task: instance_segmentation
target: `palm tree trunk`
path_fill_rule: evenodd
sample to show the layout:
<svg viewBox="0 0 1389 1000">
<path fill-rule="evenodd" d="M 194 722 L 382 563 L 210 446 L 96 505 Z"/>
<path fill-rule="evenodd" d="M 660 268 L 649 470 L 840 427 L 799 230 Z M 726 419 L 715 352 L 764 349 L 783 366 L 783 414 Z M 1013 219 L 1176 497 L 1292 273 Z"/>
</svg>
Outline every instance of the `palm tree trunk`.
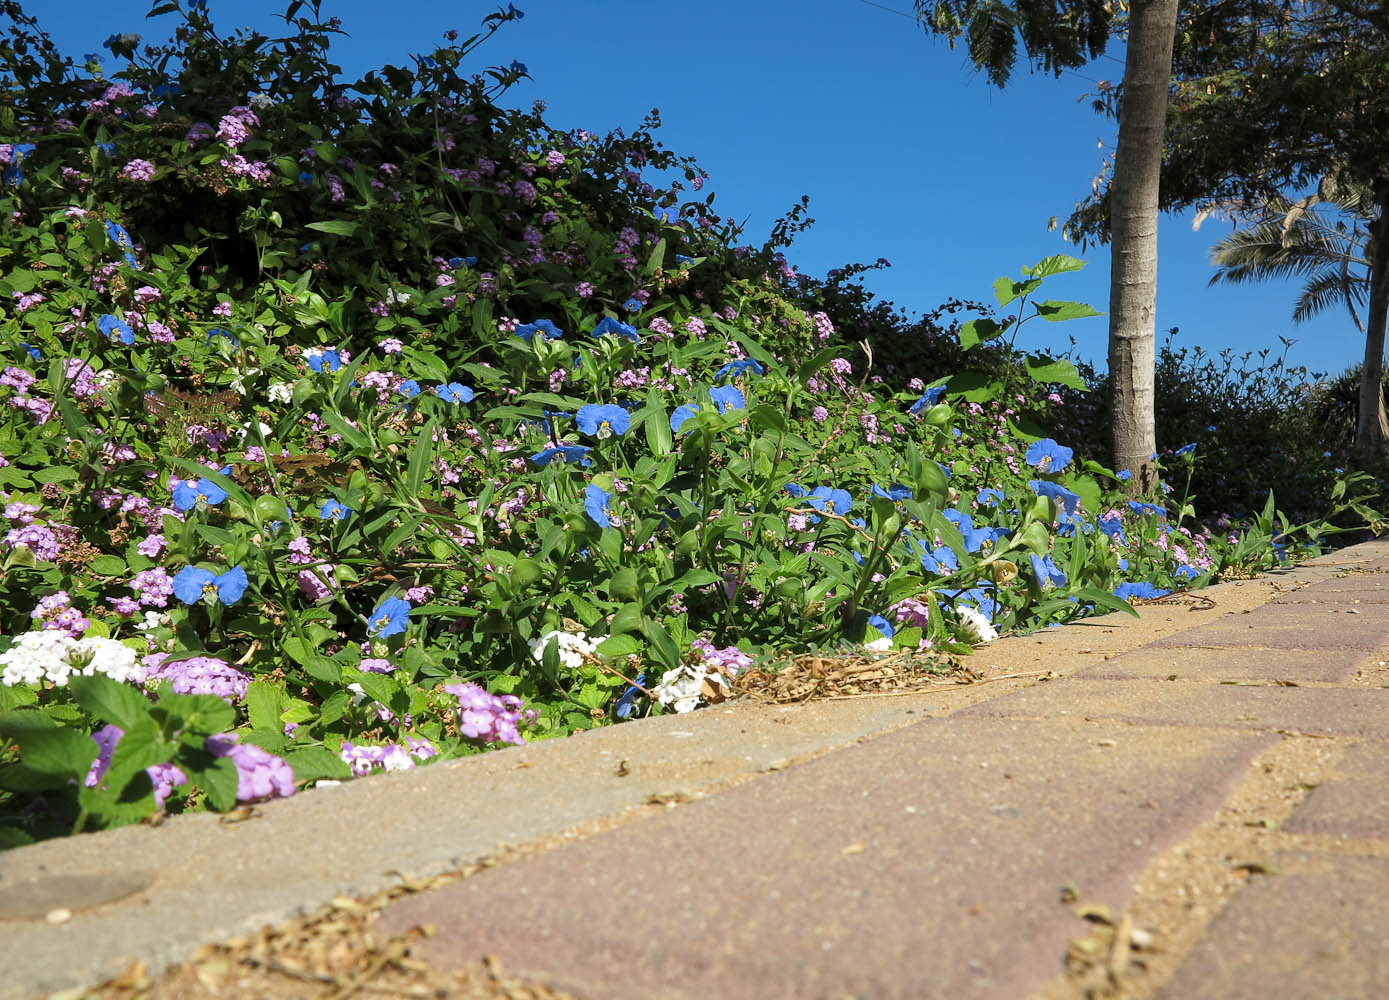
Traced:
<svg viewBox="0 0 1389 1000">
<path fill-rule="evenodd" d="M 1385 422 L 1382 386 L 1386 329 L 1386 318 L 1389 313 L 1389 178 L 1379 178 L 1375 184 L 1375 196 L 1381 212 L 1370 230 L 1370 298 L 1368 308 L 1364 362 L 1362 368 L 1355 446 L 1362 460 L 1369 461 L 1380 455 L 1385 443 Z"/>
<path fill-rule="evenodd" d="M 1132 0 L 1125 67 L 1124 90 L 1111 191 L 1111 275 L 1109 361 L 1114 467 L 1132 472 L 1131 489 L 1146 490 L 1154 484 L 1152 456 L 1155 451 L 1154 404 L 1158 196 L 1178 0 Z"/>
</svg>

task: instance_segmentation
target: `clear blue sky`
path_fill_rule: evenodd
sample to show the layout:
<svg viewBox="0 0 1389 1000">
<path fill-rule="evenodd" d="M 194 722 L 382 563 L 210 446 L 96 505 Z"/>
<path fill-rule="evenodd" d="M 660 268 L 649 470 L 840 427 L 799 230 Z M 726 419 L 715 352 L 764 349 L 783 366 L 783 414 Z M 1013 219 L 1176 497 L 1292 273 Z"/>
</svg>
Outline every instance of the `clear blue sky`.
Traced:
<svg viewBox="0 0 1389 1000">
<path fill-rule="evenodd" d="M 943 41 L 926 35 L 909 16 L 911 0 L 705 0 L 698 4 L 653 0 L 519 0 L 526 18 L 508 25 L 477 53 L 477 68 L 522 60 L 532 74 L 507 95 L 513 104 L 544 100 L 551 125 L 600 131 L 636 125 L 650 108 L 660 108 L 666 147 L 696 156 L 710 174 L 719 214 L 749 219 L 748 239 L 761 241 L 775 219 L 807 193 L 816 223 L 787 253 L 800 270 L 818 277 L 837 265 L 886 257 L 894 267 L 869 276 L 871 290 L 917 314 L 953 297 L 990 300 L 992 280 L 1056 252 L 1083 256 L 1086 270 L 1050 279 L 1047 297 L 1085 301 L 1108 310 L 1108 247 L 1092 248 L 1083 255 L 1046 226 L 1051 216 L 1064 220 L 1091 182 L 1115 136 L 1114 124 L 1091 111 L 1085 96 L 1098 82 L 1122 77 L 1122 48 L 1059 80 L 1021 68 L 1006 91 L 994 89 Z M 1163 217 L 1159 237 L 1158 332 L 1179 326 L 1178 346 L 1282 351 L 1279 336 L 1296 339 L 1289 362 L 1335 373 L 1360 360 L 1364 342 L 1342 309 L 1295 327 L 1290 320 L 1295 284 L 1209 287 L 1208 248 L 1230 225 L 1211 221 L 1193 234 L 1189 218 Z M 385 63 L 408 64 L 409 54 L 431 50 L 449 27 L 469 34 L 493 5 L 453 0 L 323 0 L 324 16 L 339 16 L 348 35 L 333 48 L 348 80 Z M 172 17 L 147 21 L 145 0 L 27 0 L 63 50 L 80 58 L 114 32 L 133 31 L 162 42 L 172 30 Z M 1024 327 L 1022 347 L 1064 349 L 1065 334 L 1076 336 L 1081 355 L 1103 367 L 1108 322 L 1103 318 Z M 280 0 L 209 0 L 221 31 L 247 24 L 274 36 L 283 30 Z"/>
</svg>

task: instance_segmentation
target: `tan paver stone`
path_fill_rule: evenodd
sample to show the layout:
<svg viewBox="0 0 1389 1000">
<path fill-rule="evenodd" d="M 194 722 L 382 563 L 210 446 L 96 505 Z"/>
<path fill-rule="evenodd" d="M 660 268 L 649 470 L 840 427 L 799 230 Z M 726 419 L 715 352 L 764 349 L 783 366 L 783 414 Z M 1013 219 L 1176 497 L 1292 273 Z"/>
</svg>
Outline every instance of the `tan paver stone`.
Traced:
<svg viewBox="0 0 1389 1000">
<path fill-rule="evenodd" d="M 1180 726 L 1256 729 L 1389 740 L 1389 690 L 1235 685 L 1173 682 L 1162 680 L 1118 680 L 1090 679 L 1083 674 L 1042 684 L 961 710 L 957 716 L 976 718 L 995 717 L 1073 719 L 1109 719 Z"/>
<path fill-rule="evenodd" d="M 1330 835 L 1353 839 L 1372 839 L 1389 840 L 1389 743 L 1364 743 L 1347 748 L 1336 769 L 1343 775 L 1312 790 L 1306 799 L 1282 826 L 1283 831 L 1291 833 Z M 1381 888 L 1389 896 L 1389 881 Z"/>
<path fill-rule="evenodd" d="M 1222 620 L 1178 633 L 1153 643 L 1151 648 L 1162 649 L 1176 647 L 1237 647 L 1254 646 L 1279 649 L 1350 650 L 1376 651 L 1389 645 L 1389 614 L 1374 613 L 1368 614 L 1356 613 L 1342 605 L 1304 604 L 1294 606 L 1267 604 L 1246 614 L 1230 616 Z"/>
<path fill-rule="evenodd" d="M 1288 853 L 1276 855 L 1277 874 L 1256 876 L 1213 922 L 1205 936 L 1158 995 L 1159 1000 L 1381 1000 L 1389 991 L 1389 859 Z"/>
<path fill-rule="evenodd" d="M 1377 662 L 1380 653 L 1369 652 L 1331 657 L 1320 651 L 1295 649 L 1170 647 L 1160 650 L 1146 647 L 1094 664 L 1083 672 L 1086 679 L 1109 678 L 1123 679 L 1146 678 L 1197 680 L 1210 682 L 1233 681 L 1255 681 L 1309 683 L 1335 683 L 1351 678 L 1359 669 Z"/>
<path fill-rule="evenodd" d="M 952 719 L 920 723 L 656 817 L 499 868 L 386 908 L 376 928 L 379 934 L 402 933 L 417 924 L 435 924 L 438 933 L 420 948 L 440 966 L 494 953 L 508 969 L 593 998 L 1022 997 L 1058 971 L 1068 941 L 1085 927 L 1058 898 L 1063 885 L 1078 886 L 1080 899 L 1120 907 L 1151 854 L 1179 838 L 1216 808 L 1269 737 L 1213 731 L 1137 730 L 1117 725 Z"/>
</svg>

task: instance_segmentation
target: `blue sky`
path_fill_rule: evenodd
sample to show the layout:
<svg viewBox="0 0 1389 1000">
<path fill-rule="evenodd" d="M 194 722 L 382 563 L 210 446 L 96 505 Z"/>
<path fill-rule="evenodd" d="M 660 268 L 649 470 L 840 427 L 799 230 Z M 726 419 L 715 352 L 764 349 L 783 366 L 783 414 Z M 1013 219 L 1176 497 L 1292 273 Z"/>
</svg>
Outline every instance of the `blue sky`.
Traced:
<svg viewBox="0 0 1389 1000">
<path fill-rule="evenodd" d="M 1122 48 L 1059 80 L 1020 68 L 1007 90 L 998 91 L 942 40 L 927 36 L 910 18 L 911 0 L 706 0 L 696 5 L 665 0 L 521 0 L 525 19 L 508 25 L 476 54 L 478 68 L 522 60 L 533 76 L 508 93 L 511 104 L 544 100 L 550 125 L 603 131 L 636 125 L 652 107 L 661 109 L 665 146 L 697 157 L 708 172 L 720 214 L 749 219 L 747 238 L 760 242 L 776 218 L 807 193 L 816 223 L 787 253 L 799 270 L 817 276 L 840 264 L 886 257 L 894 267 L 868 276 L 872 291 L 917 314 L 953 297 L 990 300 L 992 280 L 1052 254 L 1070 253 L 1088 261 L 1084 271 L 1049 279 L 1044 297 L 1084 301 L 1107 311 L 1109 250 L 1101 246 L 1082 253 L 1046 225 L 1053 215 L 1063 221 L 1089 186 L 1115 136 L 1114 124 L 1091 111 L 1086 97 L 1100 81 L 1122 77 Z M 1296 340 L 1289 363 L 1335 374 L 1361 359 L 1364 342 L 1343 310 L 1329 311 L 1307 324 L 1291 324 L 1295 283 L 1209 287 L 1208 247 L 1229 229 L 1229 223 L 1208 222 L 1194 234 L 1189 217 L 1163 217 L 1159 232 L 1158 333 L 1179 327 L 1175 346 L 1281 353 L 1280 336 Z M 470 33 L 493 5 L 468 2 L 324 0 L 323 14 L 339 16 L 348 34 L 332 50 L 347 79 L 433 48 L 448 28 Z M 96 51 L 112 32 L 134 31 L 161 42 L 172 31 L 173 17 L 147 21 L 145 0 L 30 0 L 28 7 L 68 54 Z M 1024 326 L 1020 346 L 1060 352 L 1074 335 L 1081 356 L 1103 367 L 1106 351 L 1106 319 Z M 280 0 L 209 0 L 220 30 L 249 25 L 272 35 L 283 30 Z"/>
</svg>

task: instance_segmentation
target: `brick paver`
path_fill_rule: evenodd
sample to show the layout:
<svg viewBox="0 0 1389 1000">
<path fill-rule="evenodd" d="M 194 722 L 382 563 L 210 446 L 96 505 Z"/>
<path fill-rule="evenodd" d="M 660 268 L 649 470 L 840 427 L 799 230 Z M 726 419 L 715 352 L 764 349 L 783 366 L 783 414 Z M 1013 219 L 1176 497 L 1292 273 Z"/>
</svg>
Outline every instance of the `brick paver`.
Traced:
<svg viewBox="0 0 1389 1000">
<path fill-rule="evenodd" d="M 1373 742 L 1350 746 L 1345 751 L 1337 767 L 1338 777 L 1315 788 L 1282 827 L 1285 832 L 1328 835 L 1352 839 L 1389 841 L 1389 743 Z M 1389 883 L 1384 890 L 1389 893 Z"/>
<path fill-rule="evenodd" d="M 1116 725 L 951 719 L 924 722 L 665 815 L 481 874 L 458 884 L 395 904 L 382 914 L 379 933 L 399 933 L 418 923 L 438 925 L 425 953 L 442 963 L 481 953 L 497 954 L 507 967 L 592 997 L 865 997 L 1018 998 L 1053 975 L 1067 940 L 1084 927 L 1059 900 L 1062 886 L 1076 885 L 1087 898 L 1118 908 L 1153 851 L 1181 835 L 1219 803 L 1268 736 L 1225 732 L 1142 731 Z"/>
<path fill-rule="evenodd" d="M 1158 996 L 1163 1000 L 1382 1000 L 1389 991 L 1389 859 L 1316 855 L 1292 852 L 1276 856 L 1273 874 L 1256 876 L 1215 920 L 1208 932 Z"/>
</svg>

